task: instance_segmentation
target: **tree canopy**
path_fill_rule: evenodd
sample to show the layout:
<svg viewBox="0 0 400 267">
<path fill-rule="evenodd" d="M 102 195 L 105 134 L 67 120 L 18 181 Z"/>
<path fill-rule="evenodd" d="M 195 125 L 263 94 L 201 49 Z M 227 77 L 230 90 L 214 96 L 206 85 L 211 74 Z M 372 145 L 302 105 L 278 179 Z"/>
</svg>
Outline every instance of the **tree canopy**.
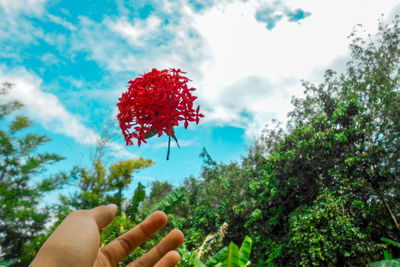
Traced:
<svg viewBox="0 0 400 267">
<path fill-rule="evenodd" d="M 46 224 L 50 218 L 50 208 L 40 203 L 45 193 L 61 187 L 67 177 L 62 174 L 45 177 L 43 172 L 48 165 L 62 160 L 62 157 L 55 154 L 44 152 L 38 152 L 39 146 L 51 140 L 47 136 L 28 132 L 32 122 L 26 117 L 16 112 L 24 106 L 20 103 L 15 101 L 5 101 L 4 97 L 12 88 L 12 84 L 3 84 L 0 91 L 0 162 L 0 240 L 1 252 L 0 259 L 7 259 L 23 266 L 27 264 L 26 259 L 30 260 L 36 251 L 30 249 L 31 246 L 35 247 L 35 242 L 40 242 Z"/>
</svg>

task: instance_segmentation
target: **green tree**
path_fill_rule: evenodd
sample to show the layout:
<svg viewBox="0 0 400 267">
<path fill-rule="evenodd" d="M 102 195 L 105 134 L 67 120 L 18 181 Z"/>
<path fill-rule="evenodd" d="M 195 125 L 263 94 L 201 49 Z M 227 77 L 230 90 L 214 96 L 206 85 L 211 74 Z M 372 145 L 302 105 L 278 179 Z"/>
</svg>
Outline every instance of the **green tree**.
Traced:
<svg viewBox="0 0 400 267">
<path fill-rule="evenodd" d="M 151 160 L 140 157 L 140 158 L 132 160 L 122 160 L 111 165 L 107 171 L 100 160 L 95 160 L 92 171 L 82 167 L 75 167 L 71 174 L 72 182 L 77 181 L 77 191 L 68 196 L 62 195 L 60 197 L 61 203 L 59 206 L 59 219 L 63 219 L 70 211 L 77 209 L 90 209 L 97 206 L 112 203 L 116 204 L 119 209 L 119 216 L 125 209 L 124 204 L 129 205 L 123 195 L 125 193 L 132 182 L 132 175 L 141 169 L 149 167 L 155 163 Z"/>
<path fill-rule="evenodd" d="M 167 195 L 173 191 L 173 186 L 167 182 L 163 182 L 157 181 L 151 184 L 150 193 L 144 200 L 142 204 L 142 210 L 148 210 L 157 203 L 164 199 Z"/>
<path fill-rule="evenodd" d="M 383 235 L 399 241 L 400 236 L 399 225 L 397 216 L 400 212 L 399 192 L 400 150 L 400 37 L 399 16 L 390 26 L 380 22 L 378 34 L 368 40 L 357 37 L 357 32 L 351 33 L 352 42 L 350 46 L 352 59 L 347 65 L 346 73 L 338 74 L 330 70 L 326 71 L 324 83 L 317 85 L 304 82 L 305 99 L 293 99 L 294 109 L 290 114 L 291 120 L 285 134 L 283 130 L 274 130 L 267 133 L 262 140 L 266 143 L 258 145 L 251 155 L 255 173 L 261 178 L 250 184 L 252 196 L 256 201 L 255 210 L 247 224 L 249 230 L 258 234 L 254 237 L 254 257 L 265 261 L 258 264 L 276 264 L 284 267 L 289 262 L 297 264 L 304 259 L 304 244 L 295 242 L 295 229 L 303 231 L 304 242 L 312 242 L 307 237 L 314 236 L 315 240 L 342 240 L 345 249 L 338 248 L 333 242 L 322 242 L 308 243 L 308 251 L 318 251 L 319 259 L 315 258 L 308 263 L 327 264 L 324 259 L 332 266 L 354 265 L 369 261 L 380 256 L 376 246 L 371 246 L 371 240 L 377 245 Z M 322 212 L 326 213 L 331 200 L 323 195 L 329 190 L 334 206 L 340 206 L 345 217 L 331 218 L 327 214 L 317 215 Z M 355 240 L 349 247 L 345 234 L 334 232 L 341 227 Z M 305 222 L 306 218 L 313 220 L 309 228 L 298 228 L 296 221 Z M 294 242 L 297 249 L 289 249 L 288 244 Z M 315 229 L 321 230 L 319 238 L 315 236 Z M 343 224 L 342 220 L 348 220 L 349 224 Z M 327 227 L 333 231 L 321 231 Z"/>
<path fill-rule="evenodd" d="M 348 211 L 345 207 L 353 200 L 343 199 L 349 195 L 340 197 L 336 196 L 339 194 L 326 191 L 315 200 L 313 205 L 299 207 L 295 212 L 291 213 L 289 221 L 290 225 L 290 229 L 288 235 L 288 246 L 285 246 L 289 253 L 293 253 L 292 262 L 301 266 L 365 266 L 377 248 L 377 244 L 370 239 L 364 229 L 361 229 L 354 217 Z"/>
<path fill-rule="evenodd" d="M 136 159 L 121 160 L 110 165 L 107 169 L 101 160 L 101 154 L 97 153 L 102 149 L 96 149 L 92 170 L 82 167 L 75 166 L 69 177 L 71 183 L 76 185 L 76 191 L 69 194 L 60 196 L 60 203 L 57 208 L 57 221 L 48 232 L 49 236 L 55 228 L 72 210 L 81 209 L 90 209 L 97 206 L 113 203 L 118 206 L 118 214 L 114 219 L 101 233 L 101 246 L 103 246 L 132 228 L 138 224 L 144 218 L 140 214 L 140 206 L 145 198 L 145 188 L 140 182 L 132 194 L 128 191 L 133 180 L 133 175 L 138 171 L 153 165 L 154 161 L 140 157 Z M 157 243 L 151 242 L 142 248 L 138 248 L 134 253 L 124 260 L 126 264 L 149 249 L 149 245 Z M 102 142 L 101 146 L 106 144 Z"/>
<path fill-rule="evenodd" d="M 217 249 L 228 245 L 231 241 L 237 243 L 242 242 L 245 234 L 246 234 L 244 226 L 251 211 L 248 195 L 248 190 L 250 178 L 246 168 L 237 163 L 221 164 L 217 164 L 204 148 L 200 156 L 203 158 L 203 167 L 200 179 L 190 178 L 186 179 L 185 183 L 186 193 L 182 202 L 173 214 L 177 216 L 177 227 L 181 229 L 186 233 L 185 244 L 189 250 L 194 250 L 202 245 L 205 238 L 211 233 L 217 232 L 220 227 L 225 223 L 228 225 L 224 238 Z"/>
<path fill-rule="evenodd" d="M 28 132 L 31 122 L 26 116 L 13 114 L 24 106 L 18 102 L 8 102 L 3 98 L 12 87 L 12 84 L 3 84 L 0 91 L 0 118 L 1 122 L 0 129 L 0 232 L 1 260 L 10 260 L 15 262 L 14 266 L 26 266 L 35 254 L 36 244 L 41 242 L 41 238 L 46 224 L 50 218 L 49 214 L 50 208 L 40 204 L 44 195 L 53 190 L 60 188 L 66 177 L 62 174 L 45 177 L 46 165 L 60 161 L 63 158 L 55 154 L 37 151 L 41 144 L 51 141 L 47 136 Z"/>
</svg>

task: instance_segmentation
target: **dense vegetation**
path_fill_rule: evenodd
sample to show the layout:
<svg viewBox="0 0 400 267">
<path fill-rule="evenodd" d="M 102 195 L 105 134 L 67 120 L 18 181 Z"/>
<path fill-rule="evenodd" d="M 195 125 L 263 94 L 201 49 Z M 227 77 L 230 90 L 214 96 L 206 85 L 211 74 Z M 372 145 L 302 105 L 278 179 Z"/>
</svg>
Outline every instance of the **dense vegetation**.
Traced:
<svg viewBox="0 0 400 267">
<path fill-rule="evenodd" d="M 358 37 L 356 31 L 351 34 L 351 58 L 345 73 L 339 74 L 331 70 L 326 71 L 324 82 L 318 85 L 304 82 L 305 98 L 293 100 L 294 109 L 289 115 L 290 119 L 286 128 L 276 127 L 265 131 L 241 162 L 225 164 L 215 162 L 205 149 L 202 153 L 203 165 L 200 177 L 188 177 L 182 187 L 175 189 L 168 183 L 154 182 L 146 195 L 144 186 L 140 184 L 134 192 L 126 192 L 135 171 L 151 166 L 154 162 L 142 158 L 117 162 L 106 168 L 98 158 L 91 169 L 77 167 L 69 173 L 42 180 L 40 184 L 32 183 L 33 177 L 49 163 L 60 160 L 57 155 L 36 153 L 34 149 L 49 138 L 33 134 L 18 134 L 30 125 L 26 117 L 12 116 L 12 112 L 21 106 L 17 103 L 2 103 L 0 107 L 1 128 L 0 133 L 0 231 L 1 259 L 13 261 L 15 266 L 25 266 L 43 241 L 68 212 L 74 209 L 89 208 L 110 202 L 117 203 L 121 209 L 119 215 L 102 233 L 102 243 L 106 243 L 136 224 L 154 210 L 161 209 L 168 213 L 169 221 L 166 229 L 132 255 L 137 256 L 153 245 L 168 230 L 178 226 L 185 234 L 185 244 L 180 250 L 182 257 L 181 266 L 216 266 L 231 256 L 244 266 L 251 246 L 250 266 L 363 266 L 383 258 L 400 257 L 400 251 L 395 242 L 382 242 L 382 237 L 395 241 L 400 241 L 400 113 L 400 21 L 398 16 L 390 26 L 380 22 L 378 35 L 365 39 Z M 75 184 L 78 190 L 73 196 L 61 196 L 59 206 L 55 208 L 56 222 L 48 231 L 44 231 L 50 209 L 37 206 L 43 193 L 58 188 L 66 179 Z"/>
</svg>

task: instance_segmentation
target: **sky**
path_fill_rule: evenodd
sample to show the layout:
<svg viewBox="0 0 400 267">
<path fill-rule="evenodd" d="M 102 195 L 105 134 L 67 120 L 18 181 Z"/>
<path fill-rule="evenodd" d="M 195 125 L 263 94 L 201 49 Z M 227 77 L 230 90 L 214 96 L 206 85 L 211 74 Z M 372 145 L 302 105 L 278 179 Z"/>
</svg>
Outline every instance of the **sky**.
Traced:
<svg viewBox="0 0 400 267">
<path fill-rule="evenodd" d="M 8 82 L 14 85 L 7 98 L 20 101 L 26 106 L 24 110 L 35 123 L 31 130 L 48 136 L 53 140 L 40 150 L 57 153 L 67 159 L 50 167 L 51 171 L 69 171 L 74 166 L 89 166 L 91 156 L 102 133 L 113 136 L 107 145 L 107 163 L 142 157 L 152 159 L 157 163 L 152 167 L 142 170 L 134 175 L 134 185 L 138 182 L 147 185 L 155 181 L 166 181 L 179 187 L 188 176 L 199 176 L 202 164 L 199 155 L 204 147 L 216 162 L 240 162 L 261 132 L 274 119 L 285 124 L 288 112 L 292 110 L 291 96 L 301 97 L 304 91 L 300 81 L 321 82 L 326 69 L 345 72 L 345 64 L 349 59 L 349 35 L 357 24 L 362 24 L 366 33 L 374 34 L 377 30 L 378 20 L 382 18 L 388 23 L 400 12 L 399 0 L 164 0 L 0 0 L 0 83 Z M 154 69 L 180 68 L 191 81 L 189 85 L 196 88 L 197 103 L 205 116 L 198 125 L 190 125 L 188 129 L 176 128 L 181 150 L 172 143 L 170 160 L 166 162 L 167 136 L 150 138 L 147 144 L 126 147 L 116 119 L 118 98 L 127 90 L 128 81 Z"/>
</svg>

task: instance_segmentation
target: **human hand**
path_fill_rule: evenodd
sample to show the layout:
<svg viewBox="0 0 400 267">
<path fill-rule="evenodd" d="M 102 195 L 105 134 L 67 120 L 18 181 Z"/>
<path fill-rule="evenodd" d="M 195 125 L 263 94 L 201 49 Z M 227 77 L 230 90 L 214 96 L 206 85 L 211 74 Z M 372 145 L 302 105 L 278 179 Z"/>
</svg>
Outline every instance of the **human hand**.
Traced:
<svg viewBox="0 0 400 267">
<path fill-rule="evenodd" d="M 117 211 L 117 206 L 111 203 L 110 205 L 97 207 L 90 210 L 78 210 L 71 213 L 67 216 L 42 246 L 35 258 L 29 267 L 47 267 L 51 266 L 64 267 L 108 267 L 115 266 L 135 249 L 160 229 L 167 223 L 167 217 L 162 211 L 156 211 L 146 219 L 138 225 L 100 249 L 100 235 L 99 231 L 109 224 L 115 218 Z M 176 266 L 180 259 L 179 254 L 175 251 L 183 242 L 184 237 L 182 232 L 178 230 L 173 230 L 160 242 L 152 249 L 148 252 L 127 265 L 126 267 L 147 266 L 163 267 Z"/>
</svg>

